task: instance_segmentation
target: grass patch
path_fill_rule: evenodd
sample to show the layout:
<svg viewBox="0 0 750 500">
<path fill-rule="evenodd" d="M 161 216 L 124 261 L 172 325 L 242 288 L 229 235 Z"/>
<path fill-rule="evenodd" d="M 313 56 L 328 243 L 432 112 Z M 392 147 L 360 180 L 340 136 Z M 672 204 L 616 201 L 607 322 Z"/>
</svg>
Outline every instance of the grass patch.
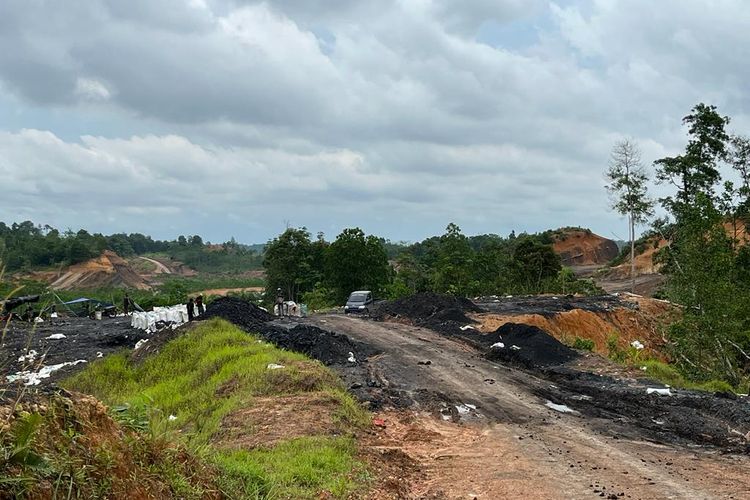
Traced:
<svg viewBox="0 0 750 500">
<path fill-rule="evenodd" d="M 657 360 L 647 360 L 640 363 L 640 366 L 646 368 L 645 372 L 650 378 L 675 388 L 698 390 L 710 392 L 737 392 L 737 389 L 726 381 L 714 379 L 706 381 L 698 382 L 692 381 L 688 379 L 673 366 Z"/>
<path fill-rule="evenodd" d="M 595 347 L 595 342 L 591 339 L 585 339 L 577 336 L 573 342 L 572 347 L 579 350 L 593 351 Z"/>
<path fill-rule="evenodd" d="M 352 476 L 361 467 L 354 458 L 355 450 L 350 437 L 343 437 L 369 422 L 369 416 L 343 387 L 339 379 L 321 364 L 296 353 L 281 350 L 241 331 L 226 321 L 214 319 L 199 324 L 189 332 L 167 344 L 160 353 L 136 365 L 130 361 L 127 352 L 115 354 L 96 362 L 63 383 L 65 388 L 92 394 L 109 405 L 130 408 L 136 413 L 145 408 L 156 409 L 166 422 L 172 414 L 175 418 L 167 423 L 180 431 L 181 439 L 193 449 L 205 448 L 210 458 L 221 470 L 222 482 L 236 495 L 242 498 L 291 498 L 312 497 L 324 490 L 343 497 L 359 486 Z M 240 408 L 251 406 L 255 397 L 306 393 L 323 392 L 330 395 L 336 402 L 333 416 L 339 427 L 338 437 L 319 436 L 284 442 L 268 450 L 223 450 L 212 447 L 211 440 L 225 416 Z M 284 365 L 284 369 L 270 370 L 268 364 Z"/>
</svg>

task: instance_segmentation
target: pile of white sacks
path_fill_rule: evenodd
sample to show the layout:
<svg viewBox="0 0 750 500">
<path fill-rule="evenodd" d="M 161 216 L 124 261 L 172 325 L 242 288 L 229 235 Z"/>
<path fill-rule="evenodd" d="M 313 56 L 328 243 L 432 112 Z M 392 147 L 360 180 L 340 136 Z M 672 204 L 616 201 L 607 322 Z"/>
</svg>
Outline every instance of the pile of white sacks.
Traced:
<svg viewBox="0 0 750 500">
<path fill-rule="evenodd" d="M 164 307 L 154 307 L 153 311 L 143 312 L 133 312 L 131 319 L 131 327 L 147 331 L 153 333 L 157 331 L 157 322 L 164 322 L 174 329 L 188 321 L 187 305 L 183 304 Z"/>
</svg>

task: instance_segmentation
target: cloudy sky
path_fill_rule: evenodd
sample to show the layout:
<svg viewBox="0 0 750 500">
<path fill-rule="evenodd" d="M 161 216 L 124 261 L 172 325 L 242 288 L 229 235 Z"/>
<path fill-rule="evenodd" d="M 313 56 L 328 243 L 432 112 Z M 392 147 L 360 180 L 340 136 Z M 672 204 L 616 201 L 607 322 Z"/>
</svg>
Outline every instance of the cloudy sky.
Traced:
<svg viewBox="0 0 750 500">
<path fill-rule="evenodd" d="M 396 240 L 415 240 L 442 232 L 448 222 L 457 222 L 466 233 L 535 231 L 565 225 L 585 225 L 608 237 L 627 235 L 623 221 L 609 210 L 602 174 L 614 141 L 627 136 L 639 141 L 646 162 L 680 151 L 686 139 L 679 120 L 698 102 L 713 103 L 733 118 L 732 131 L 750 132 L 748 48 L 750 44 L 750 3 L 746 0 L 265 0 L 1 0 L 0 13 L 0 221 L 32 221 L 102 232 L 145 232 L 160 238 L 197 233 L 212 241 L 264 242 L 290 224 L 334 237 L 342 228 L 353 226 Z"/>
</svg>

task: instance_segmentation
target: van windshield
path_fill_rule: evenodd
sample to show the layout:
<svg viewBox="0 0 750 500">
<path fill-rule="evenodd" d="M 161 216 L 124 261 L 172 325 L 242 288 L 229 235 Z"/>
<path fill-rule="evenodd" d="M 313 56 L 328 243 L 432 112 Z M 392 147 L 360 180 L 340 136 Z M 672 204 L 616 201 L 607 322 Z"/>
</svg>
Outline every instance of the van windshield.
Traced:
<svg viewBox="0 0 750 500">
<path fill-rule="evenodd" d="M 349 298 L 350 303 L 351 302 L 365 302 L 367 297 L 367 294 L 361 293 L 352 293 Z"/>
</svg>

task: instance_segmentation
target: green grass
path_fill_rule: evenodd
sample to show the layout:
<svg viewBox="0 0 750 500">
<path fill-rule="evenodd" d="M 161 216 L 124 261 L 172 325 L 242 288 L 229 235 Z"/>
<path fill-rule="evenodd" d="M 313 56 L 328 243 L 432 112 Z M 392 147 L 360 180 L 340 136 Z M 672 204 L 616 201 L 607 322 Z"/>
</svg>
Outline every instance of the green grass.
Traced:
<svg viewBox="0 0 750 500">
<path fill-rule="evenodd" d="M 355 447 L 347 432 L 361 427 L 369 421 L 368 415 L 343 387 L 339 379 L 322 365 L 296 353 L 284 351 L 243 332 L 223 320 L 214 319 L 199 324 L 189 332 L 167 344 L 162 351 L 138 364 L 131 363 L 126 352 L 111 355 L 92 364 L 86 369 L 63 383 L 64 388 L 92 394 L 111 406 L 129 405 L 133 409 L 153 408 L 164 422 L 171 414 L 177 419 L 166 424 L 180 430 L 180 437 L 193 449 L 206 448 L 211 459 L 222 471 L 223 484 L 243 498 L 292 498 L 313 497 L 323 490 L 344 497 L 360 485 L 352 478 L 361 467 L 355 459 Z M 321 391 L 332 396 L 336 402 L 334 419 L 342 430 L 342 437 L 319 436 L 284 442 L 268 450 L 227 451 L 211 447 L 211 438 L 218 429 L 223 418 L 235 409 L 252 406 L 254 397 Z M 285 365 L 283 370 L 267 370 L 269 363 Z"/>
<path fill-rule="evenodd" d="M 645 373 L 651 378 L 662 383 L 674 388 L 698 390 L 712 392 L 736 392 L 736 388 L 725 381 L 715 379 L 701 382 L 697 382 L 689 380 L 674 367 L 658 360 L 647 360 L 639 363 L 641 367 L 646 367 Z"/>
<path fill-rule="evenodd" d="M 576 337 L 573 342 L 572 347 L 579 350 L 593 351 L 595 347 L 595 342 L 591 339 L 587 339 L 579 337 Z"/>
<path fill-rule="evenodd" d="M 353 480 L 360 482 L 367 480 L 366 471 L 352 458 L 356 452 L 356 444 L 352 438 L 326 439 L 317 437 L 293 439 L 270 449 L 242 450 L 224 454 L 218 460 L 219 466 L 230 475 L 223 481 L 225 489 L 244 492 L 245 498 L 302 498 L 308 496 L 310 491 L 328 492 L 337 497 L 344 497 L 351 493 Z"/>
</svg>

